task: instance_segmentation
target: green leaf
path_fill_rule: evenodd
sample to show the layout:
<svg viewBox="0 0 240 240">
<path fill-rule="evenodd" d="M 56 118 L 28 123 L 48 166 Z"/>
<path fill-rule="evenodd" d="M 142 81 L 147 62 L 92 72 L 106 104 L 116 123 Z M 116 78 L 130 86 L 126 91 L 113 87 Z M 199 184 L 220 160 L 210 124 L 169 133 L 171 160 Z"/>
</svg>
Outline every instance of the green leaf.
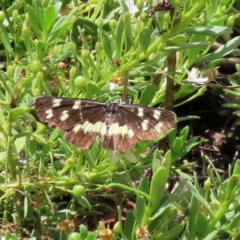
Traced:
<svg viewBox="0 0 240 240">
<path fill-rule="evenodd" d="M 213 240 L 218 239 L 216 237 L 218 234 L 220 230 L 213 230 L 212 232 L 207 235 L 204 239 L 205 240 Z"/>
<path fill-rule="evenodd" d="M 177 137 L 176 138 L 172 146 L 172 152 L 173 156 L 176 156 L 174 158 L 179 155 L 179 152 L 182 146 L 182 142 L 181 138 Z"/>
<path fill-rule="evenodd" d="M 82 240 L 80 233 L 76 232 L 71 232 L 73 233 L 70 233 L 67 239 L 68 240 Z"/>
<path fill-rule="evenodd" d="M 145 199 L 143 196 L 139 196 L 138 194 L 134 208 L 134 215 L 137 222 L 138 226 L 140 226 L 144 227 L 142 223 L 143 217 L 144 217 L 146 208 Z"/>
<path fill-rule="evenodd" d="M 151 219 L 152 221 L 156 219 L 162 214 L 171 206 L 176 202 L 178 201 L 179 197 L 182 193 L 182 192 L 185 187 L 186 182 L 187 184 L 188 179 L 183 179 L 177 187 L 172 194 L 170 194 L 157 210 L 154 214 Z"/>
<path fill-rule="evenodd" d="M 159 161 L 159 157 L 161 158 L 160 156 L 164 154 L 160 151 L 162 150 L 158 150 L 154 151 L 154 153 L 149 155 L 149 156 L 146 157 L 150 159 L 148 160 L 151 161 L 151 165 L 152 165 L 151 167 L 153 172 L 155 172 L 159 167 L 163 166 L 162 162 Z"/>
<path fill-rule="evenodd" d="M 48 39 L 48 43 L 49 41 L 50 43 L 58 39 L 61 35 L 65 34 L 68 28 L 72 23 L 71 22 L 67 22 L 63 24 L 58 28 L 52 31 L 51 34 Z"/>
<path fill-rule="evenodd" d="M 198 137 L 193 137 L 190 139 L 185 143 L 184 144 L 183 139 L 178 137 L 174 142 L 174 143 L 171 149 L 173 154 L 173 160 L 176 160 L 180 159 L 186 155 L 193 147 L 199 144 L 197 141 L 198 139 Z"/>
<path fill-rule="evenodd" d="M 73 35 L 77 37 L 78 35 L 79 37 L 79 32 L 78 28 L 80 27 L 80 28 L 85 30 L 86 35 L 88 34 L 93 36 L 97 36 L 98 26 L 93 22 L 84 18 L 77 18 L 73 24 L 72 31 L 73 31 Z"/>
<path fill-rule="evenodd" d="M 112 174 L 113 179 L 115 183 L 126 184 L 127 186 L 128 182 L 128 177 L 127 179 L 126 174 L 122 173 L 124 174 L 120 173 L 116 173 L 116 172 Z"/>
<path fill-rule="evenodd" d="M 200 144 L 196 141 L 200 138 L 197 136 L 195 137 L 193 137 L 189 139 L 186 143 L 185 142 L 183 148 L 184 146 L 184 148 L 182 152 L 183 155 L 184 153 L 184 155 L 189 152 L 192 148 L 198 144 Z"/>
<path fill-rule="evenodd" d="M 179 224 L 171 228 L 166 232 L 159 238 L 157 239 L 167 239 L 165 240 L 179 239 L 179 236 L 181 232 L 182 232 L 185 227 L 185 225 L 183 224 Z"/>
<path fill-rule="evenodd" d="M 135 44 L 134 42 L 132 26 L 130 16 L 127 12 L 125 15 L 124 13 L 123 21 L 124 25 L 125 37 L 126 37 L 125 42 L 125 49 L 124 47 L 125 53 L 129 51 L 134 45 Z"/>
<path fill-rule="evenodd" d="M 189 213 L 188 230 L 189 238 L 192 239 L 194 238 L 195 234 L 195 221 L 196 215 L 198 211 L 198 204 L 196 198 L 192 197 L 190 202 Z"/>
<path fill-rule="evenodd" d="M 240 175 L 240 160 L 238 159 L 235 164 L 234 166 L 233 173 L 234 174 Z"/>
<path fill-rule="evenodd" d="M 65 6 L 64 2 L 67 2 L 65 1 L 64 1 L 60 2 L 62 1 L 57 1 L 54 5 L 55 13 L 56 17 L 58 15 L 61 9 L 61 8 Z M 70 3 L 72 1 L 70 0 L 66 0 Z M 70 15 L 69 17 L 71 17 L 71 12 Z"/>
<path fill-rule="evenodd" d="M 187 50 L 188 62 L 190 62 L 190 63 L 196 59 L 201 51 L 202 51 L 202 46 L 196 46 L 195 48 L 191 48 Z M 201 42 L 205 43 L 206 41 L 206 36 L 204 35 L 193 34 L 191 37 L 190 42 L 191 43 Z"/>
<path fill-rule="evenodd" d="M 185 185 L 198 201 L 205 209 L 206 210 L 207 210 L 210 215 L 212 215 L 212 211 L 210 206 L 209 205 L 209 204 L 206 199 L 204 199 L 194 186 L 188 181 L 185 184 Z M 184 175 L 181 176 L 184 177 Z"/>
<path fill-rule="evenodd" d="M 189 132 L 189 127 L 188 126 L 184 127 L 181 131 L 180 136 L 182 140 L 182 141 L 184 144 L 186 140 L 187 140 Z"/>
<path fill-rule="evenodd" d="M 167 174 L 169 174 L 171 165 L 172 163 L 172 155 L 170 150 L 168 150 L 165 155 L 165 160 L 162 165 L 164 168 L 165 166 L 165 168 L 167 172 Z"/>
<path fill-rule="evenodd" d="M 147 195 L 149 192 L 149 182 L 146 177 L 142 177 L 138 186 L 138 190 L 139 190 L 146 193 Z"/>
<path fill-rule="evenodd" d="M 223 227 L 223 230 L 227 231 L 231 231 L 235 228 L 239 228 L 240 222 L 240 215 L 236 216 L 234 216 L 233 219 L 232 218 L 230 224 L 227 225 Z"/>
<path fill-rule="evenodd" d="M 6 159 L 7 153 L 6 151 L 1 151 L 0 154 L 0 162 L 4 161 Z"/>
<path fill-rule="evenodd" d="M 15 149 L 17 153 L 21 152 L 24 148 L 25 144 L 26 146 L 26 141 L 27 137 L 25 136 L 21 137 L 18 137 L 15 141 L 14 143 Z"/>
<path fill-rule="evenodd" d="M 135 220 L 134 215 L 132 211 L 129 211 L 127 214 L 125 222 L 123 231 L 125 235 L 126 239 L 133 239 L 134 230 Z"/>
<path fill-rule="evenodd" d="M 142 29 L 139 35 L 139 44 L 143 52 L 146 53 L 151 41 L 151 33 L 149 29 L 150 28 L 145 27 L 143 28 Z"/>
<path fill-rule="evenodd" d="M 220 0 L 220 5 L 225 5 L 229 3 L 230 5 L 231 1 L 232 0 Z"/>
<path fill-rule="evenodd" d="M 49 5 L 44 13 L 44 23 L 45 33 L 47 34 L 50 30 L 51 29 L 56 18 L 55 8 L 53 6 Z"/>
<path fill-rule="evenodd" d="M 149 106 L 151 103 L 154 97 L 156 92 L 157 92 L 157 90 L 156 86 L 151 84 L 152 85 L 148 85 L 142 92 L 139 102 L 140 105 Z"/>
<path fill-rule="evenodd" d="M 18 41 L 17 45 L 16 43 L 15 52 L 16 56 L 17 54 L 18 59 L 21 59 L 24 55 L 26 52 L 26 48 L 24 42 L 25 41 Z"/>
<path fill-rule="evenodd" d="M 81 199 L 76 199 L 77 202 L 84 208 L 88 209 L 88 211 L 92 211 L 92 207 L 87 198 L 83 196 Z M 85 239 L 84 237 L 83 239 Z"/>
<path fill-rule="evenodd" d="M 172 131 L 170 131 L 170 133 L 168 135 L 169 146 L 172 147 L 177 135 L 177 127 L 175 127 L 175 129 L 174 127 Z"/>
<path fill-rule="evenodd" d="M 220 47 L 215 51 L 212 53 L 211 53 L 199 58 L 198 61 L 210 61 L 221 58 L 229 54 L 233 51 L 239 47 L 240 43 L 240 36 L 233 38 L 230 40 L 225 44 Z"/>
<path fill-rule="evenodd" d="M 41 28 L 40 30 L 38 19 L 35 13 L 35 12 L 31 6 L 27 5 L 26 8 L 28 12 L 29 20 L 29 22 L 32 28 L 37 36 L 41 35 Z"/>
<path fill-rule="evenodd" d="M 165 190 L 165 185 L 167 181 L 168 177 L 167 173 L 165 168 L 159 167 L 155 173 L 153 175 L 150 187 L 149 200 L 146 210 L 145 218 L 142 224 L 145 226 L 149 222 L 149 218 L 154 211 L 156 211 L 156 208 L 159 204 L 162 198 L 163 194 L 163 193 Z"/>
<path fill-rule="evenodd" d="M 218 36 L 226 34 L 231 34 L 233 32 L 230 28 L 221 26 L 197 26 L 193 27 L 189 27 L 182 30 L 183 32 L 187 32 L 189 33 L 203 35 L 214 36 Z"/>
<path fill-rule="evenodd" d="M 237 188 L 239 187 L 239 178 L 240 176 L 238 175 L 232 175 L 229 179 L 225 180 L 228 182 L 227 187 L 225 194 L 225 200 L 227 201 L 231 201 L 235 195 L 236 189 Z"/>
<path fill-rule="evenodd" d="M 81 239 L 86 239 L 88 235 L 88 231 L 85 225 L 81 224 L 80 227 L 80 231 Z"/>
<path fill-rule="evenodd" d="M 106 54 L 106 56 L 110 59 L 108 60 L 113 61 L 112 54 L 112 42 L 106 33 L 103 31 L 103 35 L 102 35 L 103 37 L 102 41 L 104 50 Z"/>
<path fill-rule="evenodd" d="M 195 42 L 193 43 L 187 43 L 180 46 L 168 46 L 163 49 L 166 51 L 173 51 L 182 50 L 186 49 L 197 48 L 201 47 L 202 48 L 207 46 L 207 44 L 202 42 Z"/>
<path fill-rule="evenodd" d="M 118 21 L 117 28 L 116 26 L 115 39 L 115 48 L 116 54 L 115 58 L 117 59 L 121 59 L 122 53 L 122 40 L 124 28 L 123 20 L 121 19 L 123 19 L 123 15 L 121 15 Z"/>
<path fill-rule="evenodd" d="M 44 12 L 43 8 L 42 1 L 38 1 L 40 0 L 33 2 L 35 3 L 35 7 L 34 10 L 36 15 L 36 19 L 37 18 L 40 29 L 43 30 L 44 28 L 44 17 L 43 19 Z"/>
<path fill-rule="evenodd" d="M 45 42 L 39 41 L 38 40 L 36 48 L 38 59 L 42 59 L 43 58 L 45 54 L 45 50 L 47 45 Z"/>
<path fill-rule="evenodd" d="M 24 114 L 24 113 L 29 111 L 29 109 L 27 108 L 15 108 L 11 110 L 11 120 L 15 120 L 15 119 L 20 117 L 18 116 Z"/>
<path fill-rule="evenodd" d="M 5 27 L 1 24 L 0 27 L 1 28 L 0 35 L 0 41 L 4 46 L 4 48 L 7 53 L 7 54 L 11 54 L 13 58 L 15 55 L 15 54 L 11 45 L 9 36 L 8 32 L 7 32 Z"/>
<path fill-rule="evenodd" d="M 42 145 L 46 144 L 46 141 L 44 137 L 38 134 L 32 133 L 32 135 L 35 141 Z"/>
<path fill-rule="evenodd" d="M 55 130 L 51 131 L 51 133 L 48 139 L 48 142 L 54 142 L 60 135 L 61 137 L 61 131 L 58 129 L 53 129 Z"/>
<path fill-rule="evenodd" d="M 86 90 L 89 95 L 93 95 L 97 93 L 98 92 L 98 88 L 96 84 L 91 82 L 88 82 L 86 86 Z"/>
<path fill-rule="evenodd" d="M 6 231 L 4 237 L 5 235 L 5 239 L 14 240 L 18 240 L 18 238 L 15 233 L 10 233 L 8 230 Z"/>
<path fill-rule="evenodd" d="M 65 143 L 67 142 L 61 138 L 59 138 L 57 139 L 63 150 L 66 155 L 69 156 L 71 155 L 69 147 L 69 145 Z M 48 141 L 48 144 L 52 145 L 51 144 L 53 143 Z"/>
<path fill-rule="evenodd" d="M 196 211 L 195 227 L 196 234 L 199 239 L 204 239 L 205 235 L 208 225 L 208 221 L 204 215 L 200 212 L 198 211 L 197 213 Z"/>
<path fill-rule="evenodd" d="M 89 232 L 88 236 L 86 240 L 96 240 L 98 235 L 98 231 L 97 230 L 93 232 Z"/>
<path fill-rule="evenodd" d="M 178 35 L 177 35 L 169 39 L 171 42 L 175 44 L 180 46 L 187 43 L 188 39 L 185 34 L 180 34 Z M 197 40 L 196 42 L 198 42 Z"/>
</svg>

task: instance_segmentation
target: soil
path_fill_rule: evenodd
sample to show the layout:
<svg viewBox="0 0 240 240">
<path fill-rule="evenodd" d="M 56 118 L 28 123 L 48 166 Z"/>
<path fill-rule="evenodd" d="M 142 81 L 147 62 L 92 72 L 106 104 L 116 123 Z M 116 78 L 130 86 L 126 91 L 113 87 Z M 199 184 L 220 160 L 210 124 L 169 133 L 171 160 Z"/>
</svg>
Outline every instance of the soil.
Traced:
<svg viewBox="0 0 240 240">
<path fill-rule="evenodd" d="M 237 118 L 232 114 L 232 110 L 221 107 L 223 103 L 225 103 L 224 99 L 221 94 L 217 95 L 211 93 L 215 90 L 209 88 L 202 96 L 197 98 L 189 103 L 185 104 L 181 107 L 176 109 L 177 117 L 186 116 L 199 116 L 201 119 L 195 119 L 188 122 L 180 122 L 177 127 L 180 129 L 186 126 L 190 126 L 190 136 L 198 136 L 201 141 L 201 144 L 193 149 L 184 159 L 189 162 L 196 162 L 202 176 L 204 176 L 209 164 L 207 162 L 205 158 L 207 156 L 221 173 L 223 178 L 227 177 L 227 173 L 228 165 L 230 164 L 234 165 L 235 160 L 240 156 L 238 150 L 240 146 L 240 126 L 236 124 Z"/>
</svg>

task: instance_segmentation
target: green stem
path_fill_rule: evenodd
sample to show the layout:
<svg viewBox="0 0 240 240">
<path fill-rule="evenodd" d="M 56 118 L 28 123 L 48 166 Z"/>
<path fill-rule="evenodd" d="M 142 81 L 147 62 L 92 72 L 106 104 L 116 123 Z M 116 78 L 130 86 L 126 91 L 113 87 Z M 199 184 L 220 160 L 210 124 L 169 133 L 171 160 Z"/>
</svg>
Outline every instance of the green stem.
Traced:
<svg viewBox="0 0 240 240">
<path fill-rule="evenodd" d="M 229 207 L 229 202 L 223 202 L 225 203 L 221 205 L 219 211 L 217 213 L 213 215 L 213 219 L 211 220 L 209 224 L 206 232 L 207 234 L 213 231 L 214 230 L 217 223 L 226 213 L 228 205 Z"/>
</svg>

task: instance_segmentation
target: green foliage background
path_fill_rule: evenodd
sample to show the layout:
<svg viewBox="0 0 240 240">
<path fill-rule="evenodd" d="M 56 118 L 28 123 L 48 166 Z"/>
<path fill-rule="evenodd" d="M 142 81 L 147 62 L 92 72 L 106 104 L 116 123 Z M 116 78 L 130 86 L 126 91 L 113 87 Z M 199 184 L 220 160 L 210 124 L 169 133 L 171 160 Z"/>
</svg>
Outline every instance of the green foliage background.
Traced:
<svg viewBox="0 0 240 240">
<path fill-rule="evenodd" d="M 159 2 L 137 0 L 135 4 L 136 13 L 131 12 L 124 1 L 105 0 L 95 1 L 30 1 L 1 1 L 0 22 L 0 181 L 0 202 L 1 236 L 7 239 L 97 239 L 98 234 L 102 239 L 212 239 L 239 239 L 239 160 L 229 172 L 229 178 L 223 182 L 213 166 L 203 186 L 199 186 L 197 176 L 190 177 L 181 171 L 190 168 L 191 164 L 174 167 L 172 165 L 180 160 L 198 143 L 198 137 L 188 138 L 190 128 L 186 127 L 177 133 L 177 126 L 168 134 L 169 148 L 165 151 L 156 150 L 143 157 L 143 154 L 154 141 L 139 143 L 133 151 L 138 160 L 136 164 L 130 163 L 124 155 L 114 165 L 110 153 L 94 144 L 91 150 L 83 151 L 66 142 L 61 131 L 49 129 L 38 121 L 31 104 L 38 95 L 46 95 L 86 98 L 109 102 L 119 97 L 122 92 L 121 82 L 125 72 L 129 69 L 129 82 L 128 93 L 135 104 L 158 106 L 165 101 L 166 79 L 169 53 L 177 53 L 176 72 L 169 75 L 179 87 L 174 97 L 180 106 L 203 94 L 207 90 L 205 86 L 192 85 L 183 81 L 187 76 L 184 67 L 188 68 L 198 62 L 204 62 L 206 70 L 216 67 L 223 57 L 233 52 L 240 45 L 240 36 L 231 37 L 235 20 L 239 15 L 238 9 L 233 8 L 234 1 L 229 0 L 193 1 L 172 1 L 173 11 L 158 11 L 151 15 L 150 9 Z M 103 209 L 113 213 L 115 205 L 109 206 L 108 201 L 116 203 L 115 190 L 108 192 L 109 189 L 122 190 L 124 200 L 133 199 L 135 203 L 133 211 L 128 211 L 124 223 L 122 219 L 122 209 L 118 207 L 117 220 L 109 233 L 100 221 L 97 229 L 88 229 L 86 218 L 103 217 Z M 181 181 L 172 194 L 164 190 L 169 178 L 176 173 L 180 175 Z M 210 51 L 212 44 L 221 37 L 224 43 L 215 51 Z M 142 175 L 149 167 L 153 173 L 151 180 Z M 229 107 L 239 110 L 239 104 L 227 103 Z M 195 118 L 197 116 L 188 116 L 177 119 L 179 121 Z M 239 97 L 238 89 L 228 92 L 233 95 Z M 182 220 L 175 220 L 184 213 Z M 113 90 L 111 84 L 118 84 Z M 140 181 L 136 188 L 134 181 Z"/>
</svg>

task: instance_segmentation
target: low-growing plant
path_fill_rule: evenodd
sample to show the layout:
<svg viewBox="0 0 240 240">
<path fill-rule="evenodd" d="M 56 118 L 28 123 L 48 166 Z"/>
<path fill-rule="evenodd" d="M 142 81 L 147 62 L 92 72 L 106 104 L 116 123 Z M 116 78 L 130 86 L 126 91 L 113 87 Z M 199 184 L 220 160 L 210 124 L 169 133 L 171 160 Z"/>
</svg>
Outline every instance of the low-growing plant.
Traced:
<svg viewBox="0 0 240 240">
<path fill-rule="evenodd" d="M 205 78 L 186 70 L 198 62 L 205 63 L 204 68 L 213 69 L 222 61 L 222 57 L 232 53 L 240 44 L 239 36 L 231 38 L 233 16 L 237 16 L 232 7 L 234 2 L 230 0 L 168 2 L 144 1 L 138 0 L 129 4 L 128 1 L 89 1 L 85 2 L 71 1 L 17 1 L 0 1 L 0 44 L 1 48 L 0 95 L 0 197 L 1 237 L 7 239 L 77 239 L 81 240 L 108 239 L 214 239 L 236 239 L 239 235 L 239 196 L 238 192 L 239 172 L 239 161 L 229 169 L 228 178 L 223 181 L 212 164 L 207 177 L 202 186 L 196 174 L 192 177 L 184 171 L 195 164 L 189 163 L 179 166 L 183 158 L 202 141 L 198 136 L 192 136 L 188 126 L 180 128 L 176 126 L 181 122 L 199 118 L 191 113 L 187 116 L 179 116 L 174 127 L 168 134 L 168 146 L 163 150 L 159 150 L 157 144 L 163 136 L 155 140 L 139 142 L 131 152 L 119 155 L 100 148 L 97 139 L 90 150 L 82 150 L 65 141 L 63 131 L 50 129 L 44 124 L 40 123 L 34 111 L 34 99 L 40 95 L 89 99 L 107 102 L 111 102 L 127 93 L 132 103 L 151 107 L 172 106 L 176 109 L 204 94 L 207 90 Z M 165 188 L 174 175 L 178 175 L 180 180 L 173 190 Z M 221 38 L 225 41 L 217 50 L 211 51 L 214 41 Z M 130 200 L 133 206 L 128 208 L 126 215 L 121 205 Z M 127 90 L 122 83 L 126 72 L 129 72 Z M 225 92 L 238 97 L 238 89 L 229 89 Z M 225 106 L 239 110 L 238 103 L 229 103 Z M 151 171 L 150 178 L 145 172 Z M 237 83 L 231 80 L 232 86 Z"/>
</svg>

